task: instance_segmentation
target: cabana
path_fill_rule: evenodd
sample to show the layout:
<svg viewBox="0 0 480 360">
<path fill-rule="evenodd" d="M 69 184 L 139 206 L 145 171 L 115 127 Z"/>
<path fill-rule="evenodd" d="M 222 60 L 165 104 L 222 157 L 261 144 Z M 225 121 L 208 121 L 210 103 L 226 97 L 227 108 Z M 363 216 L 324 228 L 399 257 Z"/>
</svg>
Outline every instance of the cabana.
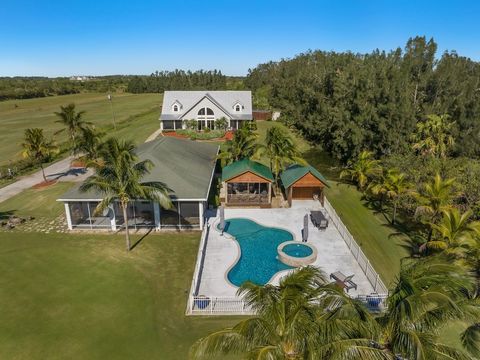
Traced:
<svg viewBox="0 0 480 360">
<path fill-rule="evenodd" d="M 226 192 L 225 199 L 225 205 L 246 206 L 263 206 L 268 207 L 271 205 L 273 174 L 267 166 L 249 159 L 243 159 L 224 167 L 222 171 L 222 180 L 224 188 Z"/>
<path fill-rule="evenodd" d="M 291 207 L 292 200 L 302 200 L 318 198 L 318 199 L 323 205 L 324 199 L 324 192 L 323 190 L 325 186 L 329 186 L 327 181 L 321 173 L 313 167 L 309 165 L 304 166 L 297 164 L 295 164 L 290 166 L 279 175 L 286 194 L 288 201 Z"/>
</svg>

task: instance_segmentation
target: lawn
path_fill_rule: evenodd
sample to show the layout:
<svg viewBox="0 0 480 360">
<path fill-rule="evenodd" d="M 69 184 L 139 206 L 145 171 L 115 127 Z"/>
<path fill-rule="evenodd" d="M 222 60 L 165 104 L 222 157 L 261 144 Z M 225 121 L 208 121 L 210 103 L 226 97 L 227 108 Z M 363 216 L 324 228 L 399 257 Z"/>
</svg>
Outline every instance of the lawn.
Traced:
<svg viewBox="0 0 480 360">
<path fill-rule="evenodd" d="M 52 136 L 54 132 L 61 129 L 61 124 L 55 123 L 57 119 L 53 112 L 59 111 L 59 106 L 75 102 L 78 110 L 86 111 L 85 120 L 92 122 L 98 127 L 108 130 L 109 135 L 116 134 L 120 136 L 127 134 L 132 137 L 138 136 L 135 131 L 139 130 L 143 134 L 147 132 L 148 127 L 149 134 L 159 127 L 158 120 L 162 98 L 162 94 L 113 94 L 113 105 L 119 132 L 112 131 L 112 114 L 110 104 L 105 94 L 93 93 L 78 94 L 21 100 L 11 100 L 0 102 L 0 126 L 3 130 L 0 134 L 0 151 L 2 155 L 0 166 L 9 164 L 9 161 L 14 161 L 20 159 L 20 143 L 22 142 L 24 130 L 31 127 L 43 128 L 47 136 Z M 126 127 L 123 123 L 128 119 L 132 122 L 134 116 L 139 123 L 140 130 L 136 126 L 133 132 L 131 126 Z M 64 132 L 56 136 L 58 143 L 62 143 L 67 139 Z"/>
<path fill-rule="evenodd" d="M 235 323 L 239 319 L 231 318 L 186 317 L 184 313 L 199 241 L 200 233 L 167 233 L 160 235 L 149 235 L 128 255 L 124 250 L 124 237 L 111 235 L 92 235 L 17 233 L 11 235 L 0 233 L 1 246 L 0 253 L 0 319 L 0 352 L 5 359 L 186 359 L 189 347 L 198 338 L 214 330 Z"/>
</svg>

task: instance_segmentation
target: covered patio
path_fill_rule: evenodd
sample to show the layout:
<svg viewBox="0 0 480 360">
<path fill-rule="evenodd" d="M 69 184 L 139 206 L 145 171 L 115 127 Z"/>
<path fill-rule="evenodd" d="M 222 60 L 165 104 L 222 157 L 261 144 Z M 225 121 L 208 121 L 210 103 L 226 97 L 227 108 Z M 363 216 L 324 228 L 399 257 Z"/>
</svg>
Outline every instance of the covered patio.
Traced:
<svg viewBox="0 0 480 360">
<path fill-rule="evenodd" d="M 268 206 L 271 204 L 273 176 L 269 168 L 264 165 L 249 159 L 242 159 L 223 168 L 222 175 L 224 203 L 228 206 Z"/>
<path fill-rule="evenodd" d="M 286 194 L 289 205 L 291 206 L 293 200 L 307 200 L 318 199 L 323 206 L 324 200 L 324 192 L 323 190 L 325 186 L 329 186 L 327 181 L 321 173 L 313 167 L 309 165 L 301 166 L 303 165 L 295 164 L 290 166 L 279 175 Z"/>
</svg>

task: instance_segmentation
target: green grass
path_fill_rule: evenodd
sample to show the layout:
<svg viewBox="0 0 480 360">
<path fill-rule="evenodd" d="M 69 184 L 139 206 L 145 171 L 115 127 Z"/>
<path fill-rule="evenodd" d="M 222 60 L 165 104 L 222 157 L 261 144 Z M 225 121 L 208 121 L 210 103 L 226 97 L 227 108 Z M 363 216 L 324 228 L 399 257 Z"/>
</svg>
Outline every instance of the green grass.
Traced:
<svg viewBox="0 0 480 360">
<path fill-rule="evenodd" d="M 150 133 L 159 127 L 158 120 L 162 98 L 162 94 L 114 94 L 113 103 L 118 129 L 118 133 L 112 130 L 112 115 L 110 105 L 105 94 L 93 93 L 80 94 L 21 100 L 12 100 L 0 102 L 0 126 L 2 130 L 0 134 L 0 152 L 3 156 L 0 160 L 0 166 L 9 164 L 9 161 L 15 161 L 20 159 L 21 145 L 25 129 L 33 127 L 43 128 L 47 136 L 52 136 L 54 132 L 62 129 L 61 124 L 55 123 L 57 119 L 53 112 L 59 111 L 59 107 L 73 102 L 77 105 L 77 109 L 86 111 L 85 119 L 92 122 L 98 127 L 108 129 L 109 135 L 137 137 L 137 129 L 143 134 L 148 130 Z M 122 127 L 122 122 L 135 115 L 141 115 L 138 119 L 140 130 L 135 126 Z M 66 142 L 66 135 L 64 131 L 56 136 L 58 143 Z"/>
<path fill-rule="evenodd" d="M 184 313 L 199 241 L 200 233 L 167 233 L 160 235 L 148 235 L 129 255 L 124 252 L 124 236 L 94 235 L 17 233 L 13 235 L 0 233 L 1 244 L 0 253 L 0 293 L 0 352 L 5 359 L 186 359 L 189 347 L 197 339 L 212 331 L 235 323 L 239 319 L 233 318 L 186 317 Z"/>
<path fill-rule="evenodd" d="M 408 251 L 401 246 L 403 243 L 403 237 L 399 236 L 391 236 L 397 233 L 397 230 L 389 224 L 388 220 L 381 214 L 376 214 L 372 210 L 365 206 L 362 200 L 362 194 L 352 186 L 336 182 L 330 182 L 330 187 L 325 190 L 327 197 L 351 233 L 387 286 L 393 281 L 400 268 L 400 259 L 409 255 Z"/>
<path fill-rule="evenodd" d="M 40 217 L 48 219 L 53 219 L 64 213 L 64 207 L 63 203 L 54 201 L 74 185 L 74 183 L 68 182 L 58 182 L 57 184 L 44 188 L 37 189 L 31 188 L 24 191 L 0 203 L 0 213 L 11 213 L 16 215 L 25 217 L 28 216 Z"/>
</svg>

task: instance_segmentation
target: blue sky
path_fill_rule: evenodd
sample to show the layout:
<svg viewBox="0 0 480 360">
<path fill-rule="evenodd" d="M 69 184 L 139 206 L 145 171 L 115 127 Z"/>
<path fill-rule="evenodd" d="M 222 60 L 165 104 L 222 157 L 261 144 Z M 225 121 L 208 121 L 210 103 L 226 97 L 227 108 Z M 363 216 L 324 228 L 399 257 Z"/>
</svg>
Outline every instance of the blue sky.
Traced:
<svg viewBox="0 0 480 360">
<path fill-rule="evenodd" d="M 106 74 L 148 74 L 156 70 L 189 69 L 219 69 L 227 75 L 245 75 L 250 68 L 261 62 L 291 57 L 309 49 L 368 52 L 376 48 L 388 50 L 404 45 L 409 37 L 419 35 L 434 37 L 439 45 L 439 54 L 445 50 L 456 50 L 460 54 L 480 61 L 480 28 L 478 24 L 480 2 L 459 0 L 451 1 L 390 1 L 280 0 L 155 1 L 132 0 L 128 1 L 76 0 L 0 0 L 0 76 L 29 75 L 63 76 L 75 74 L 97 75 Z"/>
</svg>

